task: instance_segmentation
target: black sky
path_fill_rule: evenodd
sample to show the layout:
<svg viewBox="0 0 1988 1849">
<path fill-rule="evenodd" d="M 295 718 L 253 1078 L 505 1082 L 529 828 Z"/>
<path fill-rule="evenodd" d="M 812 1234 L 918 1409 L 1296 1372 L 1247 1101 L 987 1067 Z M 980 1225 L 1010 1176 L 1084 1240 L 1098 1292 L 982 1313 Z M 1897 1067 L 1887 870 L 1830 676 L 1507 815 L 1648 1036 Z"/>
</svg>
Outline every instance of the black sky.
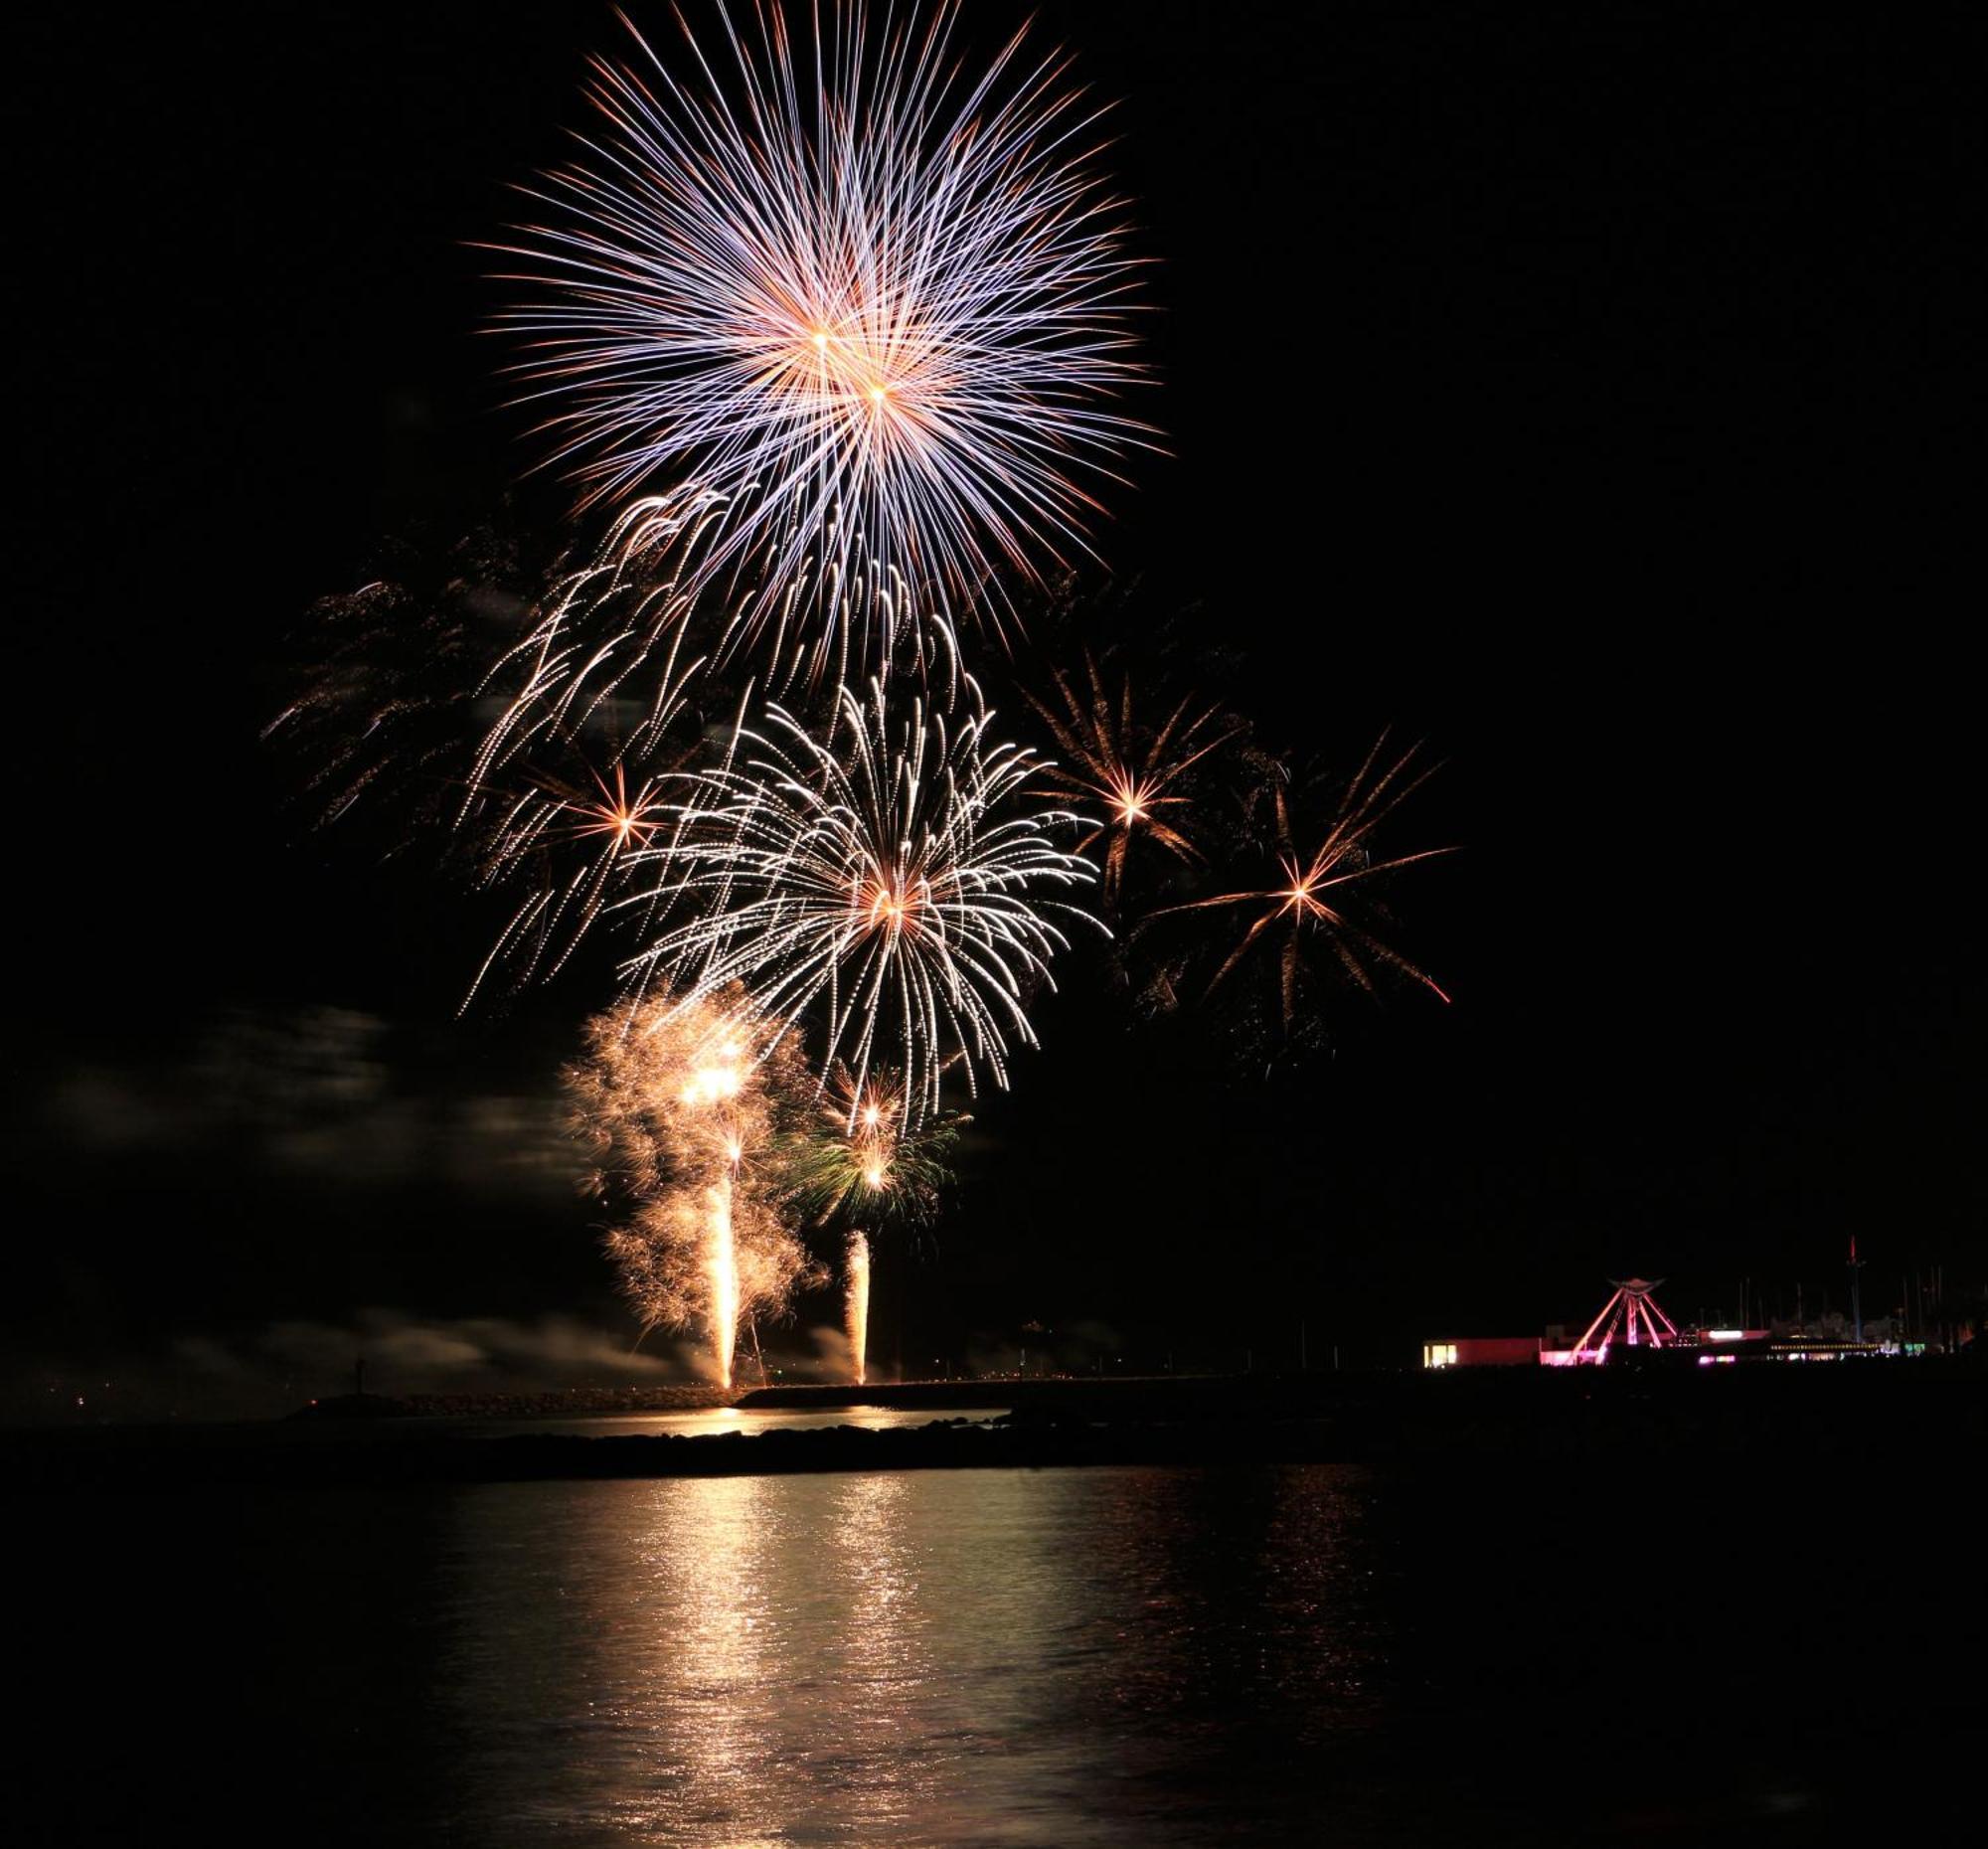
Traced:
<svg viewBox="0 0 1988 1849">
<path fill-rule="evenodd" d="M 1981 1276 L 1978 670 L 1984 239 L 1983 38 L 1970 8 L 1846 24 L 1623 7 L 1349 9 L 1126 3 L 1041 8 L 1099 93 L 1122 98 L 1115 161 L 1156 263 L 1147 403 L 1173 453 L 1138 461 L 1100 546 L 1113 568 L 1244 652 L 1243 701 L 1277 740 L 1344 757 L 1388 724 L 1446 758 L 1415 831 L 1467 851 L 1399 898 L 1412 947 L 1457 999 L 1350 1012 L 1334 1059 L 1274 1089 L 1129 1029 L 1114 1000 L 1079 986 L 1049 1007 L 1011 1097 L 990 1102 L 910 1340 L 954 1352 L 1027 1320 L 1100 1325 L 1137 1353 L 1294 1359 L 1300 1318 L 1315 1344 L 1398 1358 L 1426 1333 L 1521 1330 L 1581 1315 L 1624 1268 L 1676 1278 L 1676 1308 L 1735 1310 L 1738 1280 L 1838 1291 L 1853 1232 L 1882 1301 L 1914 1266 Z M 540 1093 L 595 994 L 557 989 L 503 1018 L 452 1020 L 488 921 L 431 880 L 316 834 L 256 733 L 282 696 L 282 643 L 315 597 L 362 582 L 390 539 L 439 544 L 487 516 L 534 458 L 479 325 L 501 300 L 472 245 L 512 216 L 507 187 L 562 154 L 587 53 L 622 44 L 604 5 L 448 5 L 40 16 L 15 61 L 32 93 L 16 163 L 21 585 L 11 626 L 17 763 L 12 1150 L 21 1219 L 7 1314 L 18 1353 L 80 1361 L 386 1302 L 419 1316 L 612 1312 L 582 1206 L 520 1160 L 490 1101 Z M 361 1107 L 313 1067 L 302 1140 L 256 1076 L 330 1033 L 363 1075 Z M 1019 9 L 975 0 L 968 30 L 991 43 Z M 526 484 L 527 517 L 558 518 L 559 490 Z"/>
</svg>

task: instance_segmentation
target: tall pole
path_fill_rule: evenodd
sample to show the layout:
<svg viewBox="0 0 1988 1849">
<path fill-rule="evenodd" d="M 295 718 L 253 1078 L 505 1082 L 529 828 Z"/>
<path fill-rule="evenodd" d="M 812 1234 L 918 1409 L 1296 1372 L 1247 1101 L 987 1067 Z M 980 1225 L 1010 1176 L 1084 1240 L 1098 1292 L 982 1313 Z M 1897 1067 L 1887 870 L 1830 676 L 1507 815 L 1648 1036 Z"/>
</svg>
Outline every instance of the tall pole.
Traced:
<svg viewBox="0 0 1988 1849">
<path fill-rule="evenodd" d="M 1855 1235 L 1851 1234 L 1848 1263 L 1854 1342 L 1861 1347 L 1864 1341 L 1859 1274 L 1863 1262 L 1857 1259 Z"/>
</svg>

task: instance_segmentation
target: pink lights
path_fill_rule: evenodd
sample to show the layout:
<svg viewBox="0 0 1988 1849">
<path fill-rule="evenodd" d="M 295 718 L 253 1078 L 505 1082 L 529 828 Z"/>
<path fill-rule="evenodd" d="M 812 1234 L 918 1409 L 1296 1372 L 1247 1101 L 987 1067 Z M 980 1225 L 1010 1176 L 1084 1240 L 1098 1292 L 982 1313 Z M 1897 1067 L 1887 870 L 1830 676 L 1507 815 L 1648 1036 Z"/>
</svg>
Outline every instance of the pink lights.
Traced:
<svg viewBox="0 0 1988 1849">
<path fill-rule="evenodd" d="M 1679 1331 L 1651 1294 L 1659 1280 L 1610 1280 L 1615 1286 L 1614 1292 L 1572 1350 L 1542 1352 L 1541 1361 L 1549 1365 L 1599 1365 L 1605 1362 L 1611 1345 L 1619 1339 L 1628 1347 L 1636 1347 L 1646 1338 L 1649 1346 L 1662 1349 L 1679 1341 Z"/>
</svg>

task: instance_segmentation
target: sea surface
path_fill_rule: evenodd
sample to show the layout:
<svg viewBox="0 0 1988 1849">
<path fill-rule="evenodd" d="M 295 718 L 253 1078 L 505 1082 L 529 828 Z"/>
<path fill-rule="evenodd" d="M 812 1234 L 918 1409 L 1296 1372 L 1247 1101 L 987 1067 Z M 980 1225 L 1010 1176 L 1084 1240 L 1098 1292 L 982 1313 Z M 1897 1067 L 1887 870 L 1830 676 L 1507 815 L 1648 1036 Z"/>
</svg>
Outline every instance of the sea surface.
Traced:
<svg viewBox="0 0 1988 1849">
<path fill-rule="evenodd" d="M 35 1717 L 7 1812 L 14 1841 L 436 1842 L 484 1845 L 1068 1845 L 1803 1842 L 1909 1833 L 1960 1814 L 1982 1736 L 1981 1562 L 1958 1506 L 1893 1482 L 1772 1481 L 1767 1471 L 1642 1459 L 1564 1470 L 1330 1466 L 919 1471 L 683 1480 L 46 1495 L 19 1505 L 15 1684 Z"/>
</svg>

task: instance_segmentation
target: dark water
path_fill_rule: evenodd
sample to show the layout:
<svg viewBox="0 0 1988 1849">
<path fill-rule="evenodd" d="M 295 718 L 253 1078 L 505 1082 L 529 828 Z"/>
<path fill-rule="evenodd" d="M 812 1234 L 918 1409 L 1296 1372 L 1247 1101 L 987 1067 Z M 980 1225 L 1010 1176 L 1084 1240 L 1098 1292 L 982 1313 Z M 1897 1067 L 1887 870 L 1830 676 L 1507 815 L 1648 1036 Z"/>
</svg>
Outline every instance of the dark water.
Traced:
<svg viewBox="0 0 1988 1849">
<path fill-rule="evenodd" d="M 53 1725 L 12 1813 L 32 1841 L 143 1839 L 562 1844 L 1126 1845 L 1493 1841 L 1820 1842 L 1958 1814 L 1981 1724 L 1980 1568 L 1959 1516 L 1916 1526 L 1878 1488 L 1665 1480 L 1642 1464 L 1578 1476 L 1387 1475 L 1351 1468 L 991 1471 L 69 1498 L 27 1510 L 26 1615 L 45 1619 L 17 1677 Z"/>
</svg>

